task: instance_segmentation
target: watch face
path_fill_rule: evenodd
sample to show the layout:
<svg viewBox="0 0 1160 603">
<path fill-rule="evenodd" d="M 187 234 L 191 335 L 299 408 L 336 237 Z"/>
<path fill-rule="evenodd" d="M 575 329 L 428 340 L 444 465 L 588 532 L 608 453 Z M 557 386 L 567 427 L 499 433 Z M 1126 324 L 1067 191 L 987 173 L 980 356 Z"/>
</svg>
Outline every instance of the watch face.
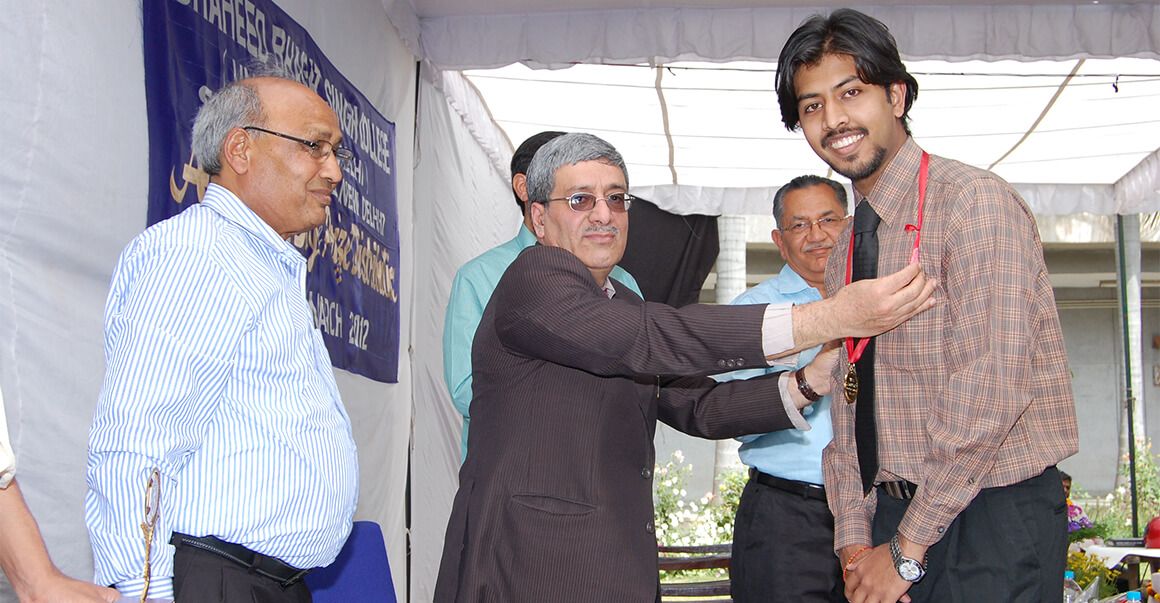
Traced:
<svg viewBox="0 0 1160 603">
<path fill-rule="evenodd" d="M 916 582 L 923 576 L 924 572 L 921 566 L 917 561 L 910 559 L 902 559 L 897 566 L 897 571 L 902 578 L 910 582 Z"/>
</svg>

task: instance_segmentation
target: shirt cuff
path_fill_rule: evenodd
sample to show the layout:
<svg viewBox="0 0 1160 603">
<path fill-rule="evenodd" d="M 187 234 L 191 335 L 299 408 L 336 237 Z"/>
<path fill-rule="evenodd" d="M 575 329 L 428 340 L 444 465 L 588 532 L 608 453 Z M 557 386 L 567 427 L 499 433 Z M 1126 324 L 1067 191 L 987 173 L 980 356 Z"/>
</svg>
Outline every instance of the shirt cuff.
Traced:
<svg viewBox="0 0 1160 603">
<path fill-rule="evenodd" d="M 926 546 L 932 546 L 940 540 L 945 534 L 950 525 L 962 510 L 952 513 L 948 513 L 936 508 L 926 495 L 920 490 L 911 502 L 898 527 L 898 532 L 906 536 L 908 540 Z"/>
<path fill-rule="evenodd" d="M 793 335 L 792 310 L 793 303 L 784 303 L 782 304 L 768 304 L 765 311 L 762 326 L 762 339 L 763 351 L 767 359 L 772 356 L 781 354 L 795 347 Z M 783 356 L 776 359 L 777 364 L 784 364 L 797 365 L 796 354 L 792 356 Z M 774 361 L 767 361 L 769 365 L 774 365 Z"/>
<path fill-rule="evenodd" d="M 15 458 L 6 442 L 1 439 L 0 440 L 0 489 L 6 489 L 14 478 L 16 467 Z M 5 435 L 0 432 L 0 438 Z M 0 406 L 0 413 L 4 409 Z"/>
<path fill-rule="evenodd" d="M 159 599 L 174 600 L 174 595 L 172 577 L 154 577 L 150 580 L 149 593 L 149 600 Z M 144 578 L 137 578 L 119 583 L 115 585 L 116 589 L 123 595 L 127 597 L 138 598 L 144 588 Z"/>
<path fill-rule="evenodd" d="M 778 385 L 780 396 L 787 415 L 795 428 L 802 431 L 809 431 L 813 428 L 805 419 L 795 405 L 790 394 L 788 381 L 792 371 L 786 371 L 779 376 Z"/>
</svg>

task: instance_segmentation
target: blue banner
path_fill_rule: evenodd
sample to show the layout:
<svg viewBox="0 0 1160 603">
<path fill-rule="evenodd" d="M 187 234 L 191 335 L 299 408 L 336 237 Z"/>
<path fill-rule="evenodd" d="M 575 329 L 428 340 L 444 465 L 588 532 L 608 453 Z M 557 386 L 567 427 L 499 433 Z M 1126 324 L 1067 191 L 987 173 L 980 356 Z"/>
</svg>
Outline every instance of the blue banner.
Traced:
<svg viewBox="0 0 1160 603">
<path fill-rule="evenodd" d="M 149 141 L 149 225 L 168 218 L 201 199 L 210 179 L 191 157 L 191 126 L 204 97 L 224 84 L 245 78 L 245 65 L 274 56 L 300 81 L 312 88 L 335 109 L 343 131 L 344 146 L 352 150 L 355 159 L 344 167 L 344 178 L 333 197 L 326 224 L 290 239 L 308 260 L 307 293 L 334 366 L 383 382 L 397 382 L 399 343 L 399 240 L 395 170 L 395 128 L 325 57 L 306 31 L 269 0 L 144 0 L 143 5 L 144 55 Z"/>
</svg>

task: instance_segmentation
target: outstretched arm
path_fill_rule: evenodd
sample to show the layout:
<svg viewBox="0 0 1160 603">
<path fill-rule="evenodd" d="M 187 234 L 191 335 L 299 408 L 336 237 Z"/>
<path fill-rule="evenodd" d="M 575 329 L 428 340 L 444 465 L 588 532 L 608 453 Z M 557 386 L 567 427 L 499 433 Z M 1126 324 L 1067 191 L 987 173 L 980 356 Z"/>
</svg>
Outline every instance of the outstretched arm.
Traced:
<svg viewBox="0 0 1160 603">
<path fill-rule="evenodd" d="M 932 296 L 937 282 L 933 279 L 927 279 L 918 263 L 913 263 L 892 274 L 880 278 L 857 281 L 844 287 L 831 297 L 812 303 L 793 307 L 793 331 L 795 348 L 786 352 L 797 351 L 846 337 L 864 337 L 875 336 L 891 330 L 915 315 L 933 306 L 935 302 Z"/>
<path fill-rule="evenodd" d="M 117 591 L 72 579 L 62 574 L 49 557 L 37 524 L 26 505 L 17 481 L 13 481 L 8 487 L 0 490 L 0 566 L 12 584 L 20 602 L 104 602 L 111 603 L 119 598 Z"/>
</svg>

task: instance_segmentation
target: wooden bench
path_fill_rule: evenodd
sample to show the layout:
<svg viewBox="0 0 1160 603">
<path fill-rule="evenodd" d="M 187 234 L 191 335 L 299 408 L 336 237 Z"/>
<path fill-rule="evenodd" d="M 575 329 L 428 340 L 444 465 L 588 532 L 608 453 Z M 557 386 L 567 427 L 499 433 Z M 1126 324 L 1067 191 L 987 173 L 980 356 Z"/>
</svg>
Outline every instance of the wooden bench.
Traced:
<svg viewBox="0 0 1160 603">
<path fill-rule="evenodd" d="M 661 571 L 696 570 L 702 569 L 729 569 L 731 558 L 731 544 L 725 544 L 683 547 L 677 546 L 659 546 L 658 566 Z M 695 596 L 698 603 L 731 603 L 729 578 L 727 578 L 722 580 L 714 580 L 695 582 L 661 582 L 660 589 L 663 601 L 676 603 Z M 710 599 L 704 597 L 720 597 Z"/>
</svg>

